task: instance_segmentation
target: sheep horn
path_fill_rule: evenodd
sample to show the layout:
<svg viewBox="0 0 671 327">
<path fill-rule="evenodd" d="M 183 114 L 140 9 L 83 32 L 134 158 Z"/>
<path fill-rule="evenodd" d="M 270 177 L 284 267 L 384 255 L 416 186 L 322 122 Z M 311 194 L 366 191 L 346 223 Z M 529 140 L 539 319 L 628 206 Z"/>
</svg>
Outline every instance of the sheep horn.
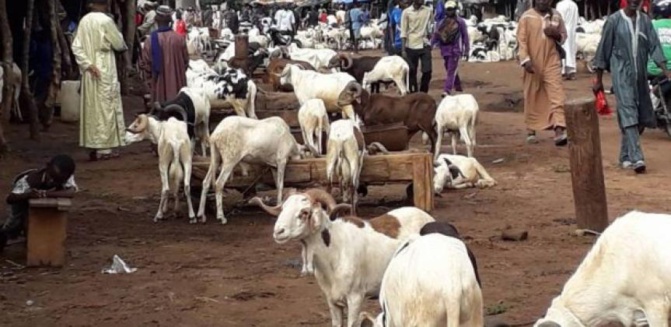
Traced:
<svg viewBox="0 0 671 327">
<path fill-rule="evenodd" d="M 338 55 L 341 60 L 344 59 L 346 63 L 346 64 L 341 67 L 343 71 L 344 70 L 349 70 L 353 65 L 353 59 L 350 54 L 346 53 L 341 53 Z"/>
<path fill-rule="evenodd" d="M 351 204 L 341 203 L 342 204 L 337 204 L 331 211 L 329 217 L 330 220 L 332 221 L 339 217 L 344 216 L 347 211 L 349 210 L 349 214 L 351 215 L 353 210 Z"/>
<path fill-rule="evenodd" d="M 148 113 L 148 114 L 152 115 L 156 113 L 155 112 L 162 109 L 162 108 L 161 104 L 157 101 L 155 101 L 153 106 Z"/>
<path fill-rule="evenodd" d="M 176 104 L 171 104 L 162 109 L 161 110 L 166 113 L 178 113 L 183 119 L 184 123 L 189 123 L 188 118 L 188 116 L 185 109 L 181 106 Z"/>
<path fill-rule="evenodd" d="M 355 99 L 359 99 L 361 97 L 363 90 L 362 86 L 358 83 L 355 83 L 354 85 L 355 91 L 356 89 L 354 97 Z"/>
<path fill-rule="evenodd" d="M 314 204 L 319 203 L 322 207 L 326 207 L 326 210 L 329 215 L 336 206 L 336 202 L 332 195 L 325 191 L 321 189 L 312 188 L 314 189 L 307 189 L 304 193 L 311 201 Z"/>
<path fill-rule="evenodd" d="M 281 212 L 282 206 L 282 204 L 278 204 L 277 206 L 273 207 L 267 205 L 263 203 L 263 201 L 258 197 L 254 197 L 248 201 L 249 204 L 256 205 L 260 207 L 265 211 L 271 215 L 275 216 L 279 216 Z"/>
<path fill-rule="evenodd" d="M 371 149 L 376 149 L 384 154 L 389 154 L 389 151 L 379 142 L 372 142 L 368 147 L 370 152 L 372 152 Z"/>
</svg>

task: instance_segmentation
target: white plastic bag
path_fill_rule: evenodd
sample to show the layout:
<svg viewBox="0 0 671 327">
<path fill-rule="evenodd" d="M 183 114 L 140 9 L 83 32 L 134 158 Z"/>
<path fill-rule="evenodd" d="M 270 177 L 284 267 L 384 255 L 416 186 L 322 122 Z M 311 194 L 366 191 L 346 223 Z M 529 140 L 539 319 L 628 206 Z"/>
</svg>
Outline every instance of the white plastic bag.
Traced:
<svg viewBox="0 0 671 327">
<path fill-rule="evenodd" d="M 135 272 L 138 268 L 130 268 L 118 255 L 114 255 L 112 264 L 109 268 L 101 270 L 103 274 L 112 274 L 127 273 L 131 273 Z"/>
</svg>

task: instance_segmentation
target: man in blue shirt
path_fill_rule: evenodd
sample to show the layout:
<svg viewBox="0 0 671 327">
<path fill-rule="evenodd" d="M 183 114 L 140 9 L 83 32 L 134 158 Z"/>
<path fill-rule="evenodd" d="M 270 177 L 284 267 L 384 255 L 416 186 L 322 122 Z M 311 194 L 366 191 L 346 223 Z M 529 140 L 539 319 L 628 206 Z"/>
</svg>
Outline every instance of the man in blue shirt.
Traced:
<svg viewBox="0 0 671 327">
<path fill-rule="evenodd" d="M 390 55 L 401 55 L 402 51 L 402 43 L 400 35 L 401 27 L 401 19 L 403 10 L 409 5 L 405 1 L 401 0 L 396 1 L 397 4 L 394 8 L 390 10 L 389 19 L 389 23 L 393 32 L 391 40 L 392 40 L 392 47 L 390 47 L 391 51 Z"/>
<path fill-rule="evenodd" d="M 355 53 L 358 53 L 358 44 L 360 40 L 360 32 L 362 25 L 362 11 L 360 8 L 360 4 L 355 0 L 353 3 L 353 8 L 348 12 L 349 18 L 351 25 L 351 38 Z"/>
</svg>

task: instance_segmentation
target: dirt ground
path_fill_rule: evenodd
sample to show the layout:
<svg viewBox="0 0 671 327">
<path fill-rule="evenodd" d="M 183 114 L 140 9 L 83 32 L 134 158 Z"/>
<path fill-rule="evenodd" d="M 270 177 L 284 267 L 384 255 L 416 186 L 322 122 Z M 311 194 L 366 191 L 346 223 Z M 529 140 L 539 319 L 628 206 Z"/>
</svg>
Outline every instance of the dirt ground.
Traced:
<svg viewBox="0 0 671 327">
<path fill-rule="evenodd" d="M 81 190 L 75 200 L 68 224 L 67 265 L 61 269 L 19 269 L 11 262 L 24 263 L 25 251 L 20 245 L 10 246 L 0 258 L 0 326 L 327 326 L 330 322 L 328 307 L 313 277 L 299 278 L 300 244 L 276 245 L 272 238 L 273 219 L 258 209 L 227 209 L 228 225 L 217 225 L 212 214 L 207 224 L 189 225 L 185 219 L 153 223 L 160 187 L 156 158 L 149 154 L 147 144 L 136 144 L 123 149 L 121 159 L 93 163 L 87 162 L 85 152 L 78 148 L 78 125 L 56 123 L 39 144 L 27 140 L 28 126 L 10 126 L 7 136 L 14 151 L 0 162 L 0 197 L 8 193 L 13 176 L 24 169 L 41 165 L 52 155 L 65 152 L 74 156 L 78 163 L 76 178 Z M 454 222 L 477 257 L 482 279 L 486 311 L 512 323 L 529 323 L 540 317 L 592 244 L 593 238 L 571 236 L 575 223 L 567 148 L 554 147 L 551 133 L 540 134 L 541 144 L 526 146 L 522 113 L 521 71 L 515 62 L 463 64 L 460 71 L 466 92 L 473 93 L 479 101 L 481 112 L 475 155 L 499 183 L 492 189 L 451 191 L 436 199 L 436 208 L 432 213 L 437 220 Z M 662 212 L 671 211 L 669 203 L 671 171 L 664 168 L 671 159 L 668 136 L 660 130 L 648 131 L 641 137 L 649 172 L 641 176 L 616 168 L 619 135 L 614 118 L 603 118 L 600 123 L 610 219 L 634 209 Z M 379 200 L 402 200 L 405 196 L 404 185 L 372 188 L 361 210 L 363 217 L 372 217 L 400 205 Z M 590 76 L 582 72 L 578 80 L 564 83 L 569 98 L 591 97 Z M 107 275 L 100 273 L 116 253 L 138 271 L 125 275 Z M 513 243 L 500 241 L 496 237 L 508 226 L 529 231 L 529 240 Z M 435 57 L 432 93 L 438 97 L 445 75 L 441 59 Z M 127 121 L 141 108 L 141 98 L 129 97 L 123 102 Z M 369 300 L 366 309 L 378 312 L 377 301 Z M 420 146 L 416 135 L 413 146 Z"/>
</svg>

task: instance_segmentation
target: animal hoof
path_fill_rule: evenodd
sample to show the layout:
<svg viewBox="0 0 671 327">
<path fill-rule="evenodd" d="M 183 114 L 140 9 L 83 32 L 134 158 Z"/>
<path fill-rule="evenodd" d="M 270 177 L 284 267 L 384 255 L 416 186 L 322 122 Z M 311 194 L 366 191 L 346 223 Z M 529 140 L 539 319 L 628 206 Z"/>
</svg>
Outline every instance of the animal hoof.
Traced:
<svg viewBox="0 0 671 327">
<path fill-rule="evenodd" d="M 153 222 L 156 223 L 160 220 L 162 220 L 162 217 L 154 217 Z"/>
<path fill-rule="evenodd" d="M 220 219 L 222 225 L 227 223 L 227 219 L 223 217 Z"/>
</svg>

